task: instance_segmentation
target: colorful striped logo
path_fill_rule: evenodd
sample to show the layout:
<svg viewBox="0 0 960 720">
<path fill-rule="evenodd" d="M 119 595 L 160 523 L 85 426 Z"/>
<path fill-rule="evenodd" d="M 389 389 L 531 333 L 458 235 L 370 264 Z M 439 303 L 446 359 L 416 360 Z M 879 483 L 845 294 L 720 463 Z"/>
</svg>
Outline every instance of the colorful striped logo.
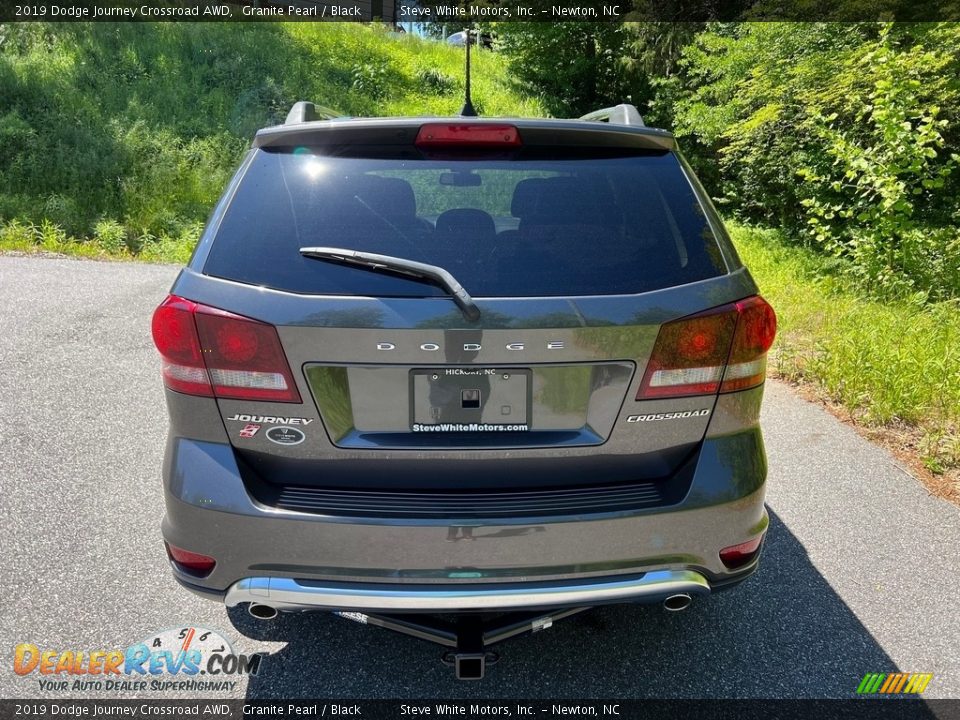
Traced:
<svg viewBox="0 0 960 720">
<path fill-rule="evenodd" d="M 929 673 L 867 673 L 857 688 L 857 694 L 917 694 L 922 693 L 933 678 L 933 674 Z"/>
</svg>

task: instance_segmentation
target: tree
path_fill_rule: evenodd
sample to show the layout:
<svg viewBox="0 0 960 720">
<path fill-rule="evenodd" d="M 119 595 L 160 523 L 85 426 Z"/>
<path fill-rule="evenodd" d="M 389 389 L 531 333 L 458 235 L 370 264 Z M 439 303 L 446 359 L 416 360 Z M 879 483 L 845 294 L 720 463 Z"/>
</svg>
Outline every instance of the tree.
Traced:
<svg viewBox="0 0 960 720">
<path fill-rule="evenodd" d="M 505 23 L 494 23 L 498 36 L 500 50 L 509 58 L 511 72 L 527 91 L 539 95 L 546 109 L 554 116 L 575 117 L 596 109 L 632 99 L 630 83 L 626 81 L 621 63 L 625 34 L 621 24 L 576 22 L 548 23 Z"/>
</svg>

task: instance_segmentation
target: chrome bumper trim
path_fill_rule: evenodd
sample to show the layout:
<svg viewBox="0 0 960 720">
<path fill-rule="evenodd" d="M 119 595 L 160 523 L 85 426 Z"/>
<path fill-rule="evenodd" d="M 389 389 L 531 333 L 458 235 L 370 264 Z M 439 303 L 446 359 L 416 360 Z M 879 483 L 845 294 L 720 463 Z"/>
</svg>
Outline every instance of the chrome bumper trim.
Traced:
<svg viewBox="0 0 960 720">
<path fill-rule="evenodd" d="M 488 585 L 481 587 L 460 585 L 432 588 L 377 585 L 328 584 L 277 577 L 246 578 L 235 583 L 226 592 L 225 604 L 231 607 L 247 602 L 269 605 L 279 610 L 353 610 L 390 613 L 417 612 L 445 612 L 491 610 L 499 611 L 559 607 L 585 606 L 621 602 L 658 602 L 673 594 L 705 595 L 710 593 L 709 583 L 702 574 L 690 570 L 659 570 L 623 579 L 610 579 L 573 583 Z"/>
</svg>

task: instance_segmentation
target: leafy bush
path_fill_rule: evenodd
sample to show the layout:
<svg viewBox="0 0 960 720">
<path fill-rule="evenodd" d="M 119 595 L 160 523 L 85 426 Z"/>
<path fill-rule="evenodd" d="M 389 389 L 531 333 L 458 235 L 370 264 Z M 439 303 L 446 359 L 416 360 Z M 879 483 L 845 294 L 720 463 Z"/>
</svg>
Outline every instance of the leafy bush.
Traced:
<svg viewBox="0 0 960 720">
<path fill-rule="evenodd" d="M 0 224 L 0 246 L 15 249 L 28 249 L 37 244 L 39 240 L 37 228 L 31 224 L 21 222 L 15 219 L 6 223 Z"/>
<path fill-rule="evenodd" d="M 389 74 L 386 65 L 380 62 L 367 62 L 353 65 L 351 72 L 353 90 L 375 101 L 383 100 L 388 91 Z"/>
<path fill-rule="evenodd" d="M 428 93 L 439 95 L 445 95 L 453 92 L 457 88 L 458 84 L 456 80 L 434 68 L 422 68 L 416 71 L 416 79 Z"/>
<path fill-rule="evenodd" d="M 66 232 L 59 226 L 49 220 L 45 219 L 35 231 L 37 243 L 42 249 L 56 253 L 69 243 L 69 238 Z"/>
<path fill-rule="evenodd" d="M 126 228 L 122 225 L 114 220 L 104 219 L 96 223 L 94 227 L 94 235 L 93 239 L 96 244 L 106 252 L 110 254 L 118 254 L 128 249 L 127 244 L 127 235 Z"/>
<path fill-rule="evenodd" d="M 544 23 L 503 22 L 495 24 L 501 54 L 509 58 L 511 72 L 518 84 L 528 92 L 537 94 L 550 114 L 561 117 L 575 117 L 609 105 L 633 99 L 637 86 L 646 87 L 645 78 L 635 73 L 627 73 L 621 61 L 625 49 L 626 29 L 622 24 L 579 22 Z"/>
<path fill-rule="evenodd" d="M 719 201 L 739 216 L 781 226 L 819 251 L 852 261 L 842 266 L 860 280 L 866 292 L 895 297 L 919 293 L 932 300 L 960 296 L 960 274 L 956 270 L 956 224 L 960 214 L 960 173 L 954 173 L 959 158 L 946 150 L 960 141 L 960 101 L 956 79 L 960 69 L 960 26 L 948 24 L 909 26 L 861 23 L 857 25 L 761 23 L 712 26 L 681 53 L 682 80 L 660 86 L 672 96 L 677 131 L 696 164 L 719 167 Z M 926 259 L 936 259 L 932 269 Z"/>
<path fill-rule="evenodd" d="M 851 99 L 855 107 L 855 128 L 846 131 L 835 112 L 826 117 L 812 113 L 811 124 L 824 149 L 823 156 L 796 170 L 806 184 L 801 202 L 806 211 L 806 235 L 827 251 L 853 259 L 853 272 L 869 285 L 900 295 L 922 290 L 935 299 L 960 293 L 960 275 L 940 277 L 938 283 L 923 269 L 928 258 L 942 248 L 943 233 L 926 232 L 918 226 L 918 212 L 944 185 L 960 158 L 955 154 L 942 155 L 945 142 L 942 132 L 949 122 L 939 117 L 940 107 L 922 102 L 923 74 L 946 65 L 944 58 L 917 45 L 898 53 L 891 45 L 887 28 L 876 42 L 867 44 L 847 62 L 851 67 L 879 67 L 865 95 Z"/>
<path fill-rule="evenodd" d="M 75 231 L 83 227 L 83 223 L 76 200 L 63 194 L 55 193 L 45 197 L 42 206 L 42 212 L 43 218 L 51 223 L 64 228 L 68 231 Z"/>
</svg>

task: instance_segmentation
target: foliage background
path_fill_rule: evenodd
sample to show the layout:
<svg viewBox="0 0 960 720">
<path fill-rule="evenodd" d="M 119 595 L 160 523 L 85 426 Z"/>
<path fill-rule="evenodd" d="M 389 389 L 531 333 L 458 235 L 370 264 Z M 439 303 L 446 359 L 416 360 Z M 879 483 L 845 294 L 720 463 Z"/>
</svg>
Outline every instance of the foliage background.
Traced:
<svg viewBox="0 0 960 720">
<path fill-rule="evenodd" d="M 292 103 L 307 98 L 350 115 L 455 114 L 463 103 L 463 50 L 390 32 L 381 26 L 344 23 L 79 23 L 0 25 L 0 230 L 5 245 L 40 243 L 55 249 L 73 238 L 89 238 L 88 250 L 182 259 L 258 128 L 282 122 Z M 474 96 L 484 113 L 540 115 L 542 108 L 510 87 L 502 57 L 481 50 L 474 53 Z"/>
<path fill-rule="evenodd" d="M 838 261 L 836 266 L 876 296 L 940 301 L 960 296 L 960 174 L 957 169 L 960 140 L 960 24 L 954 23 L 632 23 L 599 27 L 574 23 L 540 26 L 502 23 L 496 26 L 512 71 L 526 90 L 539 93 L 544 106 L 557 115 L 574 116 L 626 100 L 639 106 L 650 124 L 672 128 L 697 172 L 727 215 L 785 230 L 788 238 Z"/>
</svg>

